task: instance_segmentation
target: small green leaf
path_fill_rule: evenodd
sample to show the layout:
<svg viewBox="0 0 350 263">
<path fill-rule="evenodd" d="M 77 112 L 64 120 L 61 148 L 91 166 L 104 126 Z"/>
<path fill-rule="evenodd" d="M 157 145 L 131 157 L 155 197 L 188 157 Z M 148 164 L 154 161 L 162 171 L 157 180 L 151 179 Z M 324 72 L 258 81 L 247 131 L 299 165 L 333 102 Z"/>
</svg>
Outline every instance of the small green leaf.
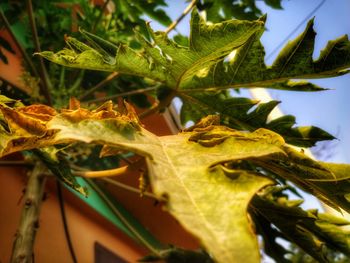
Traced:
<svg viewBox="0 0 350 263">
<path fill-rule="evenodd" d="M 34 150 L 34 152 L 43 162 L 47 167 L 53 174 L 54 176 L 65 184 L 81 194 L 86 197 L 88 196 L 87 190 L 80 185 L 72 174 L 69 164 L 66 160 L 62 158 L 57 155 L 58 150 L 54 147 L 50 146 L 52 147 L 47 147 L 39 149 Z"/>
</svg>

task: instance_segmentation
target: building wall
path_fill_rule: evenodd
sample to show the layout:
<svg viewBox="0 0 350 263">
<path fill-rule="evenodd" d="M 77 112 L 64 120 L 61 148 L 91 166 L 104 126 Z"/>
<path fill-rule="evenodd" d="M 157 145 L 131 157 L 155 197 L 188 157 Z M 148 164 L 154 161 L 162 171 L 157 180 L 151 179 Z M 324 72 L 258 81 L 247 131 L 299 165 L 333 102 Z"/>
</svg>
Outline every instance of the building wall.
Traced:
<svg viewBox="0 0 350 263">
<path fill-rule="evenodd" d="M 94 263 L 94 243 L 97 241 L 104 246 L 129 262 L 134 262 L 148 252 L 120 231 L 113 226 L 110 222 L 103 218 L 84 203 L 68 191 L 64 191 L 66 213 L 73 246 L 76 253 L 78 262 L 89 263 Z M 56 196 L 54 178 L 50 178 L 47 183 L 46 194 L 46 198 L 42 206 L 38 231 L 35 244 L 35 263 L 68 263 L 72 262 L 65 237 L 59 208 L 59 204 Z M 1 187 L 0 196 L 0 239 L 0 262 L 3 263 L 9 262 L 14 237 L 20 218 L 20 213 L 23 203 L 22 197 L 26 179 L 25 170 L 17 168 L 2 168 L 0 170 L 0 183 Z"/>
</svg>

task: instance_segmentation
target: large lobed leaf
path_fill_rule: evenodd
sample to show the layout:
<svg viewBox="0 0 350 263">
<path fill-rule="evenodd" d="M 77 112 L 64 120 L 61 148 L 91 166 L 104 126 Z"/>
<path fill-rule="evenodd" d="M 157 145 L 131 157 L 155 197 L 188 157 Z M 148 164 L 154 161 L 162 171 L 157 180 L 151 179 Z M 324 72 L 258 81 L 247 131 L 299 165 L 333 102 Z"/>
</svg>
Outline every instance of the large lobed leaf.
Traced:
<svg viewBox="0 0 350 263">
<path fill-rule="evenodd" d="M 288 43 L 281 52 L 271 67 L 267 67 L 264 62 L 264 49 L 259 40 L 264 30 L 264 18 L 254 21 L 231 20 L 213 24 L 206 23 L 195 9 L 192 13 L 189 47 L 181 46 L 170 40 L 164 32 L 154 32 L 149 28 L 154 43 L 150 43 L 140 36 L 144 50 L 140 51 L 135 51 L 121 44 L 111 49 L 112 44 L 84 31 L 93 49 L 72 38 L 67 39 L 70 49 L 66 49 L 56 53 L 46 51 L 39 54 L 52 61 L 66 66 L 99 70 L 115 71 L 147 77 L 167 83 L 169 87 L 181 91 L 192 89 L 219 89 L 235 87 L 269 87 L 273 88 L 310 90 L 310 84 L 298 87 L 285 81 L 290 79 L 315 78 L 343 75 L 350 66 L 350 44 L 346 36 L 329 42 L 315 62 L 312 58 L 315 36 L 313 28 L 313 19 L 309 22 L 304 32 L 294 40 Z M 106 59 L 107 55 L 114 60 Z M 83 49 L 77 46 L 85 45 Z"/>
<path fill-rule="evenodd" d="M 209 116 L 191 128 L 177 135 L 159 137 L 143 129 L 132 109 L 126 104 L 127 113 L 123 114 L 114 110 L 110 101 L 93 111 L 81 108 L 77 102 L 71 104 L 71 108 L 58 113 L 49 107 L 40 105 L 13 108 L 3 103 L 0 108 L 6 125 L 1 129 L 0 145 L 2 146 L 0 156 L 21 150 L 52 146 L 58 144 L 62 145 L 80 141 L 87 143 L 96 143 L 129 150 L 146 157 L 152 188 L 156 195 L 167 200 L 166 205 L 167 210 L 180 221 L 187 230 L 199 238 L 206 249 L 219 262 L 239 262 L 243 260 L 250 262 L 259 262 L 259 249 L 247 215 L 248 204 L 257 191 L 273 181 L 250 169 L 230 169 L 225 163 L 238 163 L 243 160 L 247 160 L 265 169 L 300 185 L 334 206 L 349 210 L 349 204 L 346 198 L 347 189 L 348 179 L 348 165 L 320 164 L 286 146 L 282 137 L 268 130 L 259 129 L 251 133 L 242 132 L 218 125 L 218 116 Z M 308 177 L 294 168 L 302 164 L 307 171 Z"/>
<path fill-rule="evenodd" d="M 198 121 L 198 113 L 207 111 L 223 114 L 231 123 L 239 121 L 239 128 L 253 130 L 257 128 L 251 118 L 240 119 L 235 110 L 228 113 L 211 100 L 213 91 L 232 88 L 247 88 L 262 87 L 278 89 L 305 91 L 317 91 L 323 89 L 306 81 L 297 82 L 292 79 L 305 79 L 338 76 L 347 73 L 350 66 L 350 43 L 347 36 L 329 42 L 316 61 L 312 60 L 315 36 L 312 19 L 308 24 L 304 32 L 294 40 L 288 43 L 271 66 L 266 66 L 264 61 L 265 51 L 259 39 L 264 30 L 264 18 L 254 21 L 231 20 L 213 24 L 207 24 L 195 9 L 192 13 L 189 46 L 182 46 L 169 39 L 164 32 L 154 32 L 149 27 L 149 32 L 153 40 L 152 44 L 137 33 L 142 46 L 142 50 L 134 50 L 123 44 L 115 45 L 87 32 L 82 31 L 90 46 L 84 44 L 73 38 L 67 37 L 67 43 L 70 48 L 55 53 L 46 51 L 39 54 L 56 63 L 70 67 L 109 71 L 113 71 L 145 77 L 164 83 L 164 87 L 171 90 L 169 96 L 180 96 L 184 102 L 183 112 L 187 119 Z M 278 129 L 276 124 L 270 127 L 283 135 L 288 142 L 301 146 L 313 146 L 317 141 L 331 139 L 332 136 L 320 129 L 313 127 L 293 128 L 294 122 L 290 122 L 282 129 Z M 233 101 L 229 98 L 221 98 L 220 102 L 226 103 L 226 99 Z M 201 94 L 197 91 L 209 91 L 209 94 Z M 263 127 L 267 127 L 266 122 L 262 122 Z"/>
<path fill-rule="evenodd" d="M 3 131 L 6 137 L 0 137 L 3 146 L 1 156 L 15 151 L 81 141 L 88 143 L 98 143 L 130 150 L 146 157 L 153 190 L 157 196 L 168 199 L 166 209 L 178 219 L 185 228 L 199 238 L 210 253 L 219 262 L 234 262 L 239 259 L 245 259 L 249 258 L 248 262 L 259 262 L 259 251 L 256 238 L 251 228 L 247 215 L 247 207 L 250 200 L 259 189 L 273 182 L 268 179 L 250 172 L 239 171 L 233 180 L 227 177 L 225 170 L 220 163 L 248 158 L 257 158 L 277 154 L 283 154 L 279 147 L 283 143 L 283 139 L 279 136 L 266 130 L 260 130 L 250 134 L 243 133 L 223 127 L 213 125 L 196 129 L 173 136 L 158 137 L 143 129 L 138 122 L 136 117 L 130 109 L 127 116 L 114 111 L 111 104 L 107 103 L 94 111 L 78 108 L 62 111 L 44 121 L 42 116 L 35 115 L 23 117 L 25 107 L 12 108 L 2 104 L 1 108 L 11 132 Z M 23 131 L 20 135 L 16 130 Z"/>
<path fill-rule="evenodd" d="M 349 166 L 318 163 L 286 146 L 282 137 L 275 133 L 265 129 L 259 129 L 252 133 L 242 132 L 218 125 L 219 121 L 217 116 L 209 116 L 194 126 L 177 135 L 159 137 L 149 132 L 142 127 L 130 106 L 125 105 L 127 112 L 123 114 L 114 110 L 111 101 L 92 111 L 81 108 L 77 102 L 73 100 L 69 109 L 63 110 L 59 113 L 46 106 L 40 105 L 13 108 L 4 102 L 0 108 L 6 125 L 0 130 L 0 156 L 17 151 L 36 148 L 73 143 L 79 141 L 106 145 L 132 151 L 146 157 L 152 189 L 158 197 L 166 200 L 166 209 L 190 232 L 199 238 L 206 249 L 219 262 L 238 262 L 244 260 L 250 262 L 259 262 L 259 249 L 247 215 L 248 204 L 258 190 L 273 182 L 262 174 L 247 168 L 232 168 L 228 163 L 239 163 L 243 160 L 249 161 L 262 169 L 274 173 L 299 185 L 335 207 L 340 207 L 349 211 L 349 203 L 347 198 L 349 181 L 348 174 Z"/>
</svg>

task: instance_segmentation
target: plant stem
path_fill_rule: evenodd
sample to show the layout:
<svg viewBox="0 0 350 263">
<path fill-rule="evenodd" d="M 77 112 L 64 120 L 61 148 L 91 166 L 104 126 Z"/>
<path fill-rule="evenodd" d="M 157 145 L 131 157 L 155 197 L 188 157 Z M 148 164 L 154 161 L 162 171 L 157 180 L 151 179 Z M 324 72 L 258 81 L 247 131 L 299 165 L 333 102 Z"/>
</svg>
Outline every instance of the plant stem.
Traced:
<svg viewBox="0 0 350 263">
<path fill-rule="evenodd" d="M 95 178 L 106 177 L 122 175 L 123 174 L 129 170 L 129 166 L 125 166 L 114 169 L 105 170 L 99 171 L 73 171 L 73 175 L 86 178 Z"/>
<path fill-rule="evenodd" d="M 141 170 L 141 167 L 145 164 L 143 158 L 136 161 L 131 163 L 131 164 L 120 167 L 113 169 L 104 170 L 98 171 L 72 171 L 73 175 L 81 177 L 90 178 L 96 178 L 107 177 L 116 176 L 124 174 L 129 171 Z"/>
<path fill-rule="evenodd" d="M 151 91 L 158 89 L 158 86 L 154 86 L 156 87 L 152 87 L 141 89 L 135 90 L 126 92 L 113 95 L 105 97 L 93 99 L 92 100 L 84 101 L 84 103 L 93 103 L 97 102 L 106 101 L 112 99 L 114 99 L 120 97 L 132 95 L 145 93 Z"/>
<path fill-rule="evenodd" d="M 23 166 L 32 167 L 34 164 L 32 162 L 24 161 L 13 161 L 3 160 L 1 161 L 0 162 L 0 166 Z"/>
<path fill-rule="evenodd" d="M 130 223 L 129 222 L 113 203 L 103 190 L 96 184 L 90 179 L 86 179 L 89 184 L 98 194 L 110 208 L 113 212 L 122 222 L 126 227 L 137 239 L 140 242 L 148 249 L 153 253 L 156 255 L 159 255 L 159 250 L 156 248 L 146 240 L 138 230 Z"/>
<path fill-rule="evenodd" d="M 85 70 L 79 70 L 78 76 L 77 77 L 73 84 L 69 89 L 70 93 L 71 92 L 77 89 L 81 84 L 84 78 L 85 72 Z"/>
<path fill-rule="evenodd" d="M 29 178 L 24 197 L 25 202 L 21 214 L 20 221 L 18 229 L 15 236 L 15 240 L 13 246 L 11 259 L 10 263 L 28 263 L 32 262 L 34 242 L 36 232 L 39 226 L 39 217 L 41 205 L 43 197 L 45 181 L 46 176 L 43 175 L 45 170 L 45 166 L 41 162 L 37 162 Z"/>
<path fill-rule="evenodd" d="M 101 180 L 115 186 L 126 190 L 131 192 L 140 194 L 140 189 L 127 185 L 109 178 L 102 178 L 99 180 Z M 156 200 L 159 200 L 159 198 L 152 193 L 148 192 L 144 192 L 143 195 Z"/>
<path fill-rule="evenodd" d="M 35 77 L 39 77 L 38 71 L 36 69 L 30 58 L 20 43 L 12 30 L 8 21 L 4 13 L 0 9 L 0 18 L 3 23 L 3 24 L 18 48 L 23 58 L 30 70 L 33 74 Z"/>
<path fill-rule="evenodd" d="M 40 55 L 39 59 L 41 83 L 41 91 L 45 98 L 47 103 L 52 106 L 52 102 L 50 92 L 52 85 L 45 67 L 43 58 Z M 37 52 L 41 52 L 41 50 L 38 36 L 37 31 L 36 23 L 35 22 L 34 13 L 31 0 L 26 0 L 27 6 L 27 10 L 30 22 L 30 25 L 32 33 L 33 40 L 35 47 L 35 51 Z"/>
<path fill-rule="evenodd" d="M 173 30 L 182 20 L 192 9 L 195 5 L 197 1 L 198 0 L 192 0 L 190 4 L 187 6 L 183 12 L 177 19 L 172 22 L 164 32 L 167 34 Z"/>
<path fill-rule="evenodd" d="M 142 119 L 148 116 L 156 113 L 168 107 L 172 101 L 175 96 L 177 95 L 177 91 L 175 90 L 171 90 L 171 92 L 164 98 L 158 102 L 154 103 L 150 108 L 140 114 L 139 113 L 139 118 Z"/>
<path fill-rule="evenodd" d="M 119 74 L 118 72 L 112 72 L 112 73 L 108 75 L 105 79 L 98 83 L 98 84 L 87 91 L 77 99 L 81 100 L 85 98 L 97 90 L 101 88 L 106 86 L 109 82 L 116 78 Z"/>
</svg>

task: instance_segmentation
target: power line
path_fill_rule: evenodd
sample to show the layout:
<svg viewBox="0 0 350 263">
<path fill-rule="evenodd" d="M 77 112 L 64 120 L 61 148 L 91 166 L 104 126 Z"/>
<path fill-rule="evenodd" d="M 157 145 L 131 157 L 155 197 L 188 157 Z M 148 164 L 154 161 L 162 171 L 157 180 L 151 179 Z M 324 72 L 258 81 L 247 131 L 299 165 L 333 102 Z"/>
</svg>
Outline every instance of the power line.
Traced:
<svg viewBox="0 0 350 263">
<path fill-rule="evenodd" d="M 304 25 L 304 23 L 310 19 L 317 11 L 326 1 L 327 0 L 322 0 L 304 19 L 289 33 L 287 37 L 282 40 L 279 45 L 275 47 L 275 48 L 271 53 L 266 56 L 266 60 L 267 60 L 273 56 L 285 43 L 285 42 L 289 40 L 294 33 L 298 31 L 300 27 Z"/>
</svg>

